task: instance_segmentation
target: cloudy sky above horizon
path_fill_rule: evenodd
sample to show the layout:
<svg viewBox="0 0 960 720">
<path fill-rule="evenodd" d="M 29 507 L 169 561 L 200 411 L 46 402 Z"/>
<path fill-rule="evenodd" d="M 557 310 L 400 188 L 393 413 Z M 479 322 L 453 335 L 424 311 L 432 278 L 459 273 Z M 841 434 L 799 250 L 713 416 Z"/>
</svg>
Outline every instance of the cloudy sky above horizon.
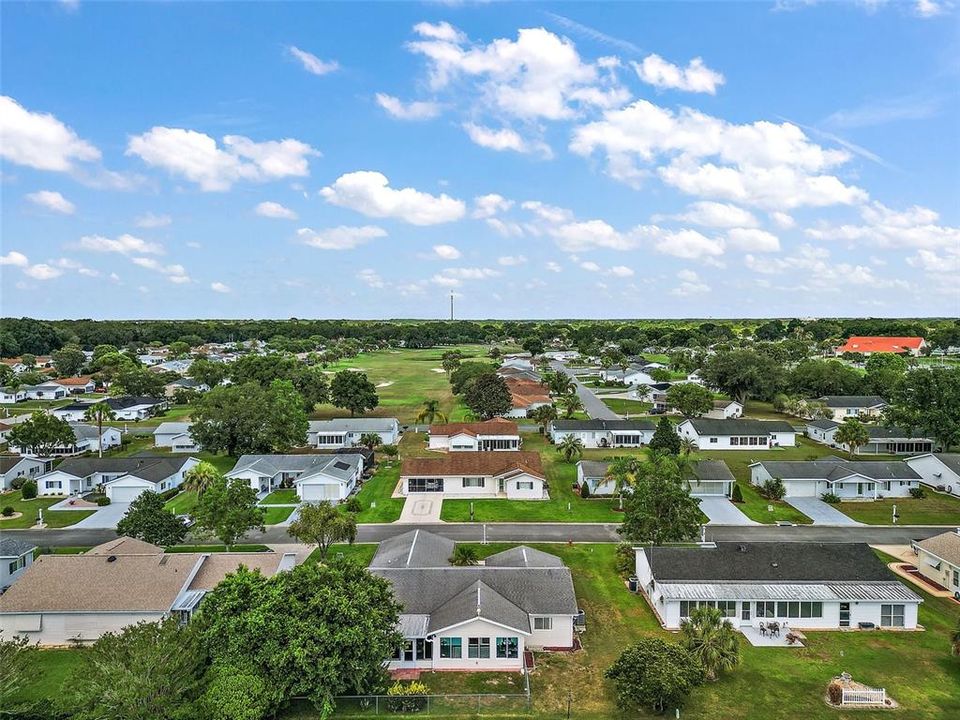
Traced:
<svg viewBox="0 0 960 720">
<path fill-rule="evenodd" d="M 960 315 L 960 30 L 953 2 L 862 2 L 563 4 L 440 3 L 376 4 L 4 3 L 2 9 L 0 127 L 0 314 L 6 316 L 124 318 L 259 317 L 444 318 L 453 292 L 462 318 Z"/>
</svg>

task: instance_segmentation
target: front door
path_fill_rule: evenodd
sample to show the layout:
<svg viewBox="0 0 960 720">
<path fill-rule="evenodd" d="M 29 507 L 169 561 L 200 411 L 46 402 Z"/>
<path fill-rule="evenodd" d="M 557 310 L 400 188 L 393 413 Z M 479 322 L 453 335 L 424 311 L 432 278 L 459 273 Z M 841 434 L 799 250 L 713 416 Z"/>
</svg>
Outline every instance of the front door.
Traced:
<svg viewBox="0 0 960 720">
<path fill-rule="evenodd" d="M 850 603 L 840 603 L 839 610 L 839 627 L 850 627 Z"/>
<path fill-rule="evenodd" d="M 749 625 L 751 620 L 751 603 L 747 601 L 743 601 L 741 604 L 741 620 L 743 625 Z"/>
<path fill-rule="evenodd" d="M 403 649 L 402 658 L 404 662 L 413 663 L 415 658 L 414 649 L 414 644 L 412 640 L 406 640 L 404 644 Z"/>
<path fill-rule="evenodd" d="M 502 494 L 505 493 L 505 485 L 506 481 L 503 477 L 498 480 L 498 492 Z"/>
</svg>

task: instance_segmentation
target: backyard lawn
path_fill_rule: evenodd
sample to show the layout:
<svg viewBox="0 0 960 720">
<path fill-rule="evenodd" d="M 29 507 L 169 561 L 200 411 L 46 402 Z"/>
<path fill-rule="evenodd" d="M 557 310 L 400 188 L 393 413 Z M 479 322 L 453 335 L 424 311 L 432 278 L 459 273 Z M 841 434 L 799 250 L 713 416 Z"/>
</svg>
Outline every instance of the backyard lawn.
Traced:
<svg viewBox="0 0 960 720">
<path fill-rule="evenodd" d="M 282 488 L 272 492 L 261 501 L 262 506 L 263 505 L 299 504 L 300 501 L 295 488 Z"/>
<path fill-rule="evenodd" d="M 0 531 L 7 529 L 20 529 L 29 528 L 36 524 L 39 509 L 43 511 L 44 520 L 49 528 L 62 528 L 72 525 L 95 512 L 94 510 L 81 510 L 47 511 L 50 506 L 65 498 L 54 496 L 43 496 L 30 500 L 24 500 L 20 491 L 11 491 L 0 495 L 0 509 L 10 506 L 16 512 L 23 513 L 18 517 L 0 520 Z"/>
<path fill-rule="evenodd" d="M 620 398 L 601 398 L 603 403 L 614 412 L 621 415 L 647 415 L 652 407 L 651 403 L 635 400 Z"/>
<path fill-rule="evenodd" d="M 926 494 L 925 498 L 898 498 L 879 500 L 868 502 L 845 502 L 834 506 L 848 516 L 859 522 L 874 525 L 891 525 L 893 508 L 895 504 L 899 517 L 897 523 L 901 525 L 946 525 L 955 526 L 960 525 L 960 498 L 941 493 L 925 488 Z"/>
</svg>

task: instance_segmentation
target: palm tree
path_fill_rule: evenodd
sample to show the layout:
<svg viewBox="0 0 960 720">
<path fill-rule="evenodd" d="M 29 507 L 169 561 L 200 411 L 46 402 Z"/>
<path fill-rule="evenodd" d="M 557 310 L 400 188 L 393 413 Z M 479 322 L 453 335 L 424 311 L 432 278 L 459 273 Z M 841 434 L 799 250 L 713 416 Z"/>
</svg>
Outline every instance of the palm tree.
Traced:
<svg viewBox="0 0 960 720">
<path fill-rule="evenodd" d="M 690 618 L 681 622 L 682 643 L 703 665 L 708 679 L 715 681 L 719 672 L 730 670 L 740 662 L 740 651 L 737 633 L 719 609 L 707 606 L 698 608 L 692 612 Z"/>
<path fill-rule="evenodd" d="M 951 634 L 951 654 L 954 656 L 960 656 L 960 618 L 958 618 L 957 627 Z"/>
<path fill-rule="evenodd" d="M 836 431 L 835 436 L 835 443 L 849 446 L 849 453 L 852 459 L 857 453 L 858 448 L 867 444 L 870 440 L 869 430 L 858 420 L 854 418 L 847 418 Z"/>
<path fill-rule="evenodd" d="M 628 488 L 632 489 L 636 485 L 640 468 L 639 465 L 640 461 L 634 457 L 625 456 L 615 458 L 608 467 L 606 475 L 607 478 L 614 480 L 615 486 L 614 492 L 619 496 L 619 508 L 623 511 L 623 499 L 624 491 Z"/>
<path fill-rule="evenodd" d="M 435 399 L 427 399 L 423 404 L 416 418 L 416 422 L 429 425 L 447 423 L 447 417 L 440 409 L 440 401 Z"/>
<path fill-rule="evenodd" d="M 450 563 L 455 566 L 474 566 L 478 564 L 478 558 L 476 550 L 472 547 L 465 545 L 456 545 L 453 554 L 449 559 Z"/>
<path fill-rule="evenodd" d="M 696 452 L 699 448 L 695 440 L 686 436 L 681 437 L 680 445 L 682 456 L 688 457 L 692 452 Z"/>
<path fill-rule="evenodd" d="M 362 433 L 356 445 L 372 450 L 381 445 L 382 443 L 382 438 L 379 433 L 373 432 Z"/>
<path fill-rule="evenodd" d="M 536 421 L 540 427 L 540 432 L 545 432 L 548 425 L 559 417 L 556 408 L 552 405 L 542 405 L 529 412 L 528 417 Z"/>
<path fill-rule="evenodd" d="M 544 379 L 551 393 L 556 396 L 563 396 L 571 394 L 574 390 L 574 384 L 572 379 L 564 372 L 557 371 L 544 376 Z"/>
<path fill-rule="evenodd" d="M 195 491 L 199 498 L 222 477 L 220 471 L 210 462 L 203 461 L 199 463 L 186 472 L 184 476 L 183 489 L 189 491 Z"/>
<path fill-rule="evenodd" d="M 584 407 L 582 401 L 578 395 L 572 393 L 558 397 L 557 404 L 564 409 L 565 418 L 569 419 L 578 411 L 583 410 Z"/>
<path fill-rule="evenodd" d="M 566 462 L 572 462 L 582 457 L 584 446 L 580 439 L 572 435 L 567 435 L 557 446 L 557 452 L 560 452 Z"/>
<path fill-rule="evenodd" d="M 103 433 L 102 429 L 104 423 L 114 420 L 115 415 L 111 407 L 105 401 L 95 403 L 88 407 L 84 414 L 84 419 L 90 422 L 96 423 L 98 430 L 98 457 L 102 458 L 103 442 L 102 437 Z"/>
</svg>

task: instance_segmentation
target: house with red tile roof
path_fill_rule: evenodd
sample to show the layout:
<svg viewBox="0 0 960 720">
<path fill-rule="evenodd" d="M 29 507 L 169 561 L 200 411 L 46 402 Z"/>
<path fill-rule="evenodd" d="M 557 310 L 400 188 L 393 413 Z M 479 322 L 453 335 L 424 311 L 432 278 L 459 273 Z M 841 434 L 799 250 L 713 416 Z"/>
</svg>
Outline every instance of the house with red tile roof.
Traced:
<svg viewBox="0 0 960 720">
<path fill-rule="evenodd" d="M 399 493 L 405 495 L 420 493 L 435 493 L 447 498 L 497 498 L 538 500 L 547 498 L 546 478 L 538 452 L 517 451 L 513 452 L 458 452 L 436 457 L 418 457 L 405 459 L 401 467 Z"/>
<path fill-rule="evenodd" d="M 429 430 L 429 449 L 456 452 L 499 451 L 518 451 L 521 443 L 518 427 L 515 422 L 502 418 L 495 418 L 482 422 L 451 423 L 431 426 Z"/>
<path fill-rule="evenodd" d="M 887 353 L 908 354 L 912 356 L 919 356 L 926 345 L 925 340 L 921 337 L 893 337 L 871 336 L 851 336 L 844 344 L 836 349 L 836 354 L 840 355 L 847 352 L 869 355 L 876 353 Z"/>
<path fill-rule="evenodd" d="M 525 418 L 531 410 L 544 405 L 549 405 L 552 401 L 545 386 L 538 382 L 520 378 L 505 377 L 505 381 L 511 396 L 512 409 L 506 416 Z"/>
</svg>

